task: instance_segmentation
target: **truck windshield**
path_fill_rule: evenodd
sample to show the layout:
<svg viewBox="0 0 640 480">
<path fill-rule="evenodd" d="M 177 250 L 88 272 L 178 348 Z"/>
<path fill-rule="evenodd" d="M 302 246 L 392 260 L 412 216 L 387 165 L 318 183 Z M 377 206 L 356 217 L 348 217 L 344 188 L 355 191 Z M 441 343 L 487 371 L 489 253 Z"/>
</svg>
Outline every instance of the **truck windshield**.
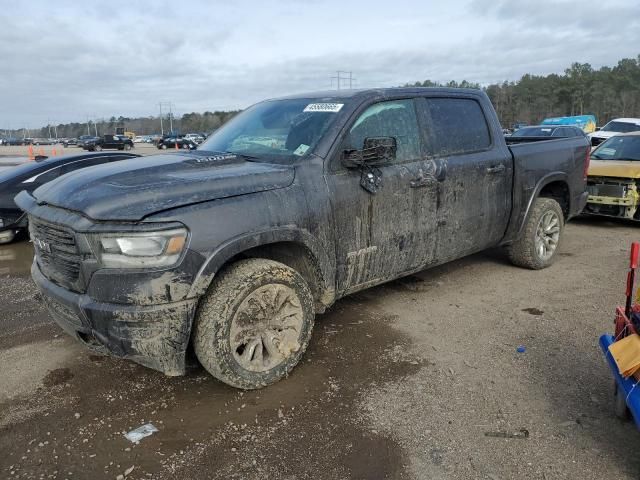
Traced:
<svg viewBox="0 0 640 480">
<path fill-rule="evenodd" d="M 614 132 L 627 133 L 635 131 L 640 131 L 640 124 L 630 123 L 629 122 L 611 121 L 602 127 L 601 131 L 609 131 Z"/>
<path fill-rule="evenodd" d="M 227 152 L 267 161 L 290 162 L 311 152 L 344 105 L 341 101 L 310 99 L 285 99 L 258 103 L 238 115 L 211 135 L 198 149 L 208 151 Z"/>
<path fill-rule="evenodd" d="M 624 136 L 615 136 L 602 143 L 600 146 L 591 153 L 591 158 L 599 160 L 613 160 L 636 161 L 640 161 L 640 135 L 634 135 Z"/>
</svg>

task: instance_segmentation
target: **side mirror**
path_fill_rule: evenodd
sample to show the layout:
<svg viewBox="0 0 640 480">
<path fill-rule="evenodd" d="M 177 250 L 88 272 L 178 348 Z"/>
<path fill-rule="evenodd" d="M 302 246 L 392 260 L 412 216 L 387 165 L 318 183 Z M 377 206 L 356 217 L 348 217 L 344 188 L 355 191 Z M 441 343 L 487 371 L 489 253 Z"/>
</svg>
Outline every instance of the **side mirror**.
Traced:
<svg viewBox="0 0 640 480">
<path fill-rule="evenodd" d="M 601 129 L 601 127 L 597 127 L 596 126 L 595 131 L 600 131 Z"/>
<path fill-rule="evenodd" d="M 397 142 L 395 137 L 368 137 L 364 139 L 362 150 L 345 150 L 343 153 L 342 163 L 348 168 L 355 168 L 363 166 L 376 166 L 388 164 L 395 160 L 397 151 Z"/>
</svg>

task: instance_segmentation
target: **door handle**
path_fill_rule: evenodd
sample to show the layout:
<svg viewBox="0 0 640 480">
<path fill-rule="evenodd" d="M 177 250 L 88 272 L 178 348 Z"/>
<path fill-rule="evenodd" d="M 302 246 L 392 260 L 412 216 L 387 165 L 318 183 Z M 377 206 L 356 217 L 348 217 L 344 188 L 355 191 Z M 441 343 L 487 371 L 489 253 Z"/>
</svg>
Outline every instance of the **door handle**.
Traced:
<svg viewBox="0 0 640 480">
<path fill-rule="evenodd" d="M 499 165 L 486 168 L 486 172 L 491 174 L 504 172 L 506 169 L 506 167 L 502 164 Z"/>
</svg>

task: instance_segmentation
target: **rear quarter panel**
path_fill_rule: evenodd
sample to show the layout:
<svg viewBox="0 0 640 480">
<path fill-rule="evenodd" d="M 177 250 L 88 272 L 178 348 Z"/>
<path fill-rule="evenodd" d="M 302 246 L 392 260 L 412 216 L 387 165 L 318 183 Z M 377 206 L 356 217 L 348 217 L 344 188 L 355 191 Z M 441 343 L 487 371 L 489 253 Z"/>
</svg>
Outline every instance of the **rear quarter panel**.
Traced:
<svg viewBox="0 0 640 480">
<path fill-rule="evenodd" d="M 555 181 L 565 182 L 569 191 L 569 218 L 579 213 L 579 199 L 586 189 L 586 182 L 584 178 L 584 171 L 586 159 L 590 149 L 589 139 L 582 137 L 575 137 L 515 144 L 508 146 L 514 158 L 514 174 L 513 207 L 510 225 L 504 240 L 505 243 L 517 238 L 522 228 L 534 201 L 545 186 Z"/>
</svg>

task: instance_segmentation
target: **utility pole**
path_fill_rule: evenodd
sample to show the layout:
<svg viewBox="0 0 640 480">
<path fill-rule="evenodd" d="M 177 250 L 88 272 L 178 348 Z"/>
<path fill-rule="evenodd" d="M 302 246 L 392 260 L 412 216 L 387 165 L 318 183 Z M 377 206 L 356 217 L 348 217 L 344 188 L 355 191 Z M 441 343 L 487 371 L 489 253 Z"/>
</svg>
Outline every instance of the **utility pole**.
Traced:
<svg viewBox="0 0 640 480">
<path fill-rule="evenodd" d="M 172 114 L 172 104 L 173 103 L 169 102 L 169 112 L 170 128 L 170 132 L 173 134 Z"/>
<path fill-rule="evenodd" d="M 86 122 L 87 128 L 87 135 L 90 136 L 90 131 L 89 116 L 87 116 L 87 124 Z"/>
<path fill-rule="evenodd" d="M 161 135 L 164 136 L 163 124 L 162 113 L 162 102 L 159 102 L 160 117 Z"/>
</svg>

